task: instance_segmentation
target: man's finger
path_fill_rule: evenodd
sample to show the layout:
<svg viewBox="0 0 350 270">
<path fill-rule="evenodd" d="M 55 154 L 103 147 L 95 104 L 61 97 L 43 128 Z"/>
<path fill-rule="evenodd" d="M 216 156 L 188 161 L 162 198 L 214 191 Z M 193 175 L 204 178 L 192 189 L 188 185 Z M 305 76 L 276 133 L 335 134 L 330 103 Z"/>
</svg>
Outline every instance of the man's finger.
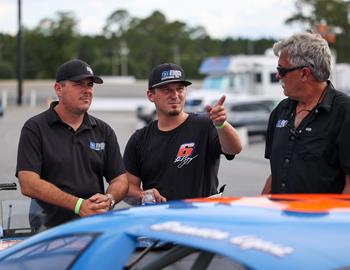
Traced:
<svg viewBox="0 0 350 270">
<path fill-rule="evenodd" d="M 158 190 L 154 188 L 152 189 L 153 191 L 153 193 L 156 200 L 156 202 L 166 202 L 166 198 L 162 196 Z"/>
<path fill-rule="evenodd" d="M 94 210 L 104 209 L 108 209 L 110 205 L 108 203 L 102 202 L 100 203 L 94 203 L 90 204 L 89 209 Z"/>
<path fill-rule="evenodd" d="M 224 95 L 217 101 L 216 106 L 219 105 L 223 105 L 226 98 L 226 96 Z"/>
<path fill-rule="evenodd" d="M 205 111 L 208 113 L 211 111 L 212 107 L 210 105 L 206 105 L 205 107 Z"/>
<path fill-rule="evenodd" d="M 105 195 L 98 193 L 95 194 L 88 199 L 92 202 L 98 203 L 103 202 L 107 200 L 108 200 L 108 196 L 107 198 Z"/>
</svg>

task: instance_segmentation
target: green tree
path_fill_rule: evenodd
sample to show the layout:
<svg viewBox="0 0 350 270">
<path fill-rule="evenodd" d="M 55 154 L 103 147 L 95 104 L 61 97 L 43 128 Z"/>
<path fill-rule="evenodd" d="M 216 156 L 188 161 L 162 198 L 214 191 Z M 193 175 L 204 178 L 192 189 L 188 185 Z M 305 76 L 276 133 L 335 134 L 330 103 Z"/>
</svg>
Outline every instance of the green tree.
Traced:
<svg viewBox="0 0 350 270">
<path fill-rule="evenodd" d="M 125 34 L 124 37 L 128 44 L 131 54 L 129 58 L 130 69 L 137 77 L 146 78 L 152 67 L 159 63 L 173 61 L 181 62 L 182 50 L 183 43 L 188 39 L 188 34 L 186 31 L 186 25 L 183 23 L 178 21 L 170 22 L 167 21 L 165 16 L 160 11 L 156 11 L 148 17 L 135 22 Z"/>
<path fill-rule="evenodd" d="M 80 36 L 77 50 L 79 58 L 89 63 L 93 68 L 95 73 L 98 74 L 108 75 L 113 74 L 112 70 L 111 61 L 111 46 L 112 48 L 111 40 L 102 35 L 96 36 Z"/>
<path fill-rule="evenodd" d="M 71 58 L 77 57 L 86 61 L 92 65 L 96 73 L 106 75 L 121 75 L 121 45 L 125 44 L 130 52 L 128 56 L 128 69 L 130 74 L 142 79 L 147 78 L 151 68 L 161 62 L 173 62 L 183 65 L 189 78 L 201 78 L 202 75 L 198 74 L 198 69 L 202 60 L 209 56 L 243 54 L 258 54 L 262 53 L 273 44 L 274 40 L 270 39 L 263 39 L 255 40 L 239 38 L 213 39 L 207 33 L 204 27 L 200 26 L 191 27 L 180 21 L 168 21 L 162 12 L 156 11 L 143 19 L 131 17 L 126 10 L 116 10 L 108 17 L 104 28 L 100 35 L 90 36 L 86 35 L 80 36 L 77 30 L 77 21 L 73 13 L 67 12 L 59 12 L 52 18 L 45 18 L 33 29 L 25 29 L 24 33 L 25 73 L 25 78 L 50 78 L 54 77 L 57 66 Z M 15 77 L 16 63 L 16 36 L 0 35 L 0 77 Z"/>
<path fill-rule="evenodd" d="M 16 51 L 16 39 L 13 37 L 7 34 L 0 34 L 0 77 L 1 79 L 14 78 L 16 75 L 16 60 L 14 52 Z"/>
<path fill-rule="evenodd" d="M 120 75 L 118 74 L 126 75 L 128 68 L 127 58 L 129 50 L 128 47 L 127 42 L 125 39 L 125 33 L 130 27 L 133 24 L 137 21 L 135 18 L 131 17 L 127 11 L 123 9 L 112 12 L 112 13 L 107 19 L 106 25 L 104 26 L 103 31 L 104 35 L 109 38 L 110 50 L 110 62 L 112 75 Z"/>
<path fill-rule="evenodd" d="M 77 56 L 77 43 L 78 33 L 76 29 L 77 26 L 77 22 L 73 14 L 68 12 L 58 12 L 55 19 L 46 18 L 41 20 L 38 26 L 33 31 L 25 31 L 25 77 L 46 78 L 50 78 L 54 77 L 58 65 L 67 60 Z"/>
<path fill-rule="evenodd" d="M 122 9 L 121 10 L 117 10 L 113 12 L 112 13 L 107 19 L 105 26 L 104 25 L 103 31 L 104 35 L 109 36 L 114 36 L 119 37 L 123 35 L 129 28 L 130 25 L 133 21 L 133 19 L 126 10 Z"/>
<path fill-rule="evenodd" d="M 341 62 L 350 61 L 350 56 L 348 48 L 348 45 L 350 41 L 350 25 L 349 20 L 350 2 L 342 0 L 299 0 L 295 1 L 296 11 L 291 17 L 286 20 L 286 24 L 299 23 L 303 25 L 305 29 L 309 29 L 320 32 L 330 43 L 330 44 L 337 52 L 337 60 Z"/>
<path fill-rule="evenodd" d="M 301 23 L 307 28 L 314 29 L 318 24 L 323 23 L 335 27 L 339 27 L 343 31 L 349 31 L 349 23 L 348 19 L 349 7 L 349 1 L 335 0 L 297 0 L 295 3 L 296 13 L 286 20 L 287 24 L 296 22 Z"/>
</svg>

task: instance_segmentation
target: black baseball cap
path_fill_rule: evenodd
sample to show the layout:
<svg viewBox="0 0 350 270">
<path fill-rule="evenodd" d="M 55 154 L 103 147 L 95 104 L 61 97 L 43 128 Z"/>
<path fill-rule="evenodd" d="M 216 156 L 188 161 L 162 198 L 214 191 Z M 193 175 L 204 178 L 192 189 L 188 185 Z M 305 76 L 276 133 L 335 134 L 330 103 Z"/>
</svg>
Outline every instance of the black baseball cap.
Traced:
<svg viewBox="0 0 350 270">
<path fill-rule="evenodd" d="M 148 88 L 150 89 L 171 83 L 176 82 L 180 82 L 184 84 L 186 86 L 193 84 L 192 83 L 186 80 L 184 70 L 178 65 L 171 63 L 164 63 L 155 67 L 151 72 L 149 76 L 149 83 Z"/>
<path fill-rule="evenodd" d="M 101 84 L 103 83 L 103 80 L 99 77 L 93 74 L 93 71 L 91 67 L 85 62 L 79 59 L 72 59 L 59 66 L 56 73 L 56 82 L 63 81 L 63 80 L 78 81 L 88 78 L 92 78 L 94 83 Z"/>
</svg>

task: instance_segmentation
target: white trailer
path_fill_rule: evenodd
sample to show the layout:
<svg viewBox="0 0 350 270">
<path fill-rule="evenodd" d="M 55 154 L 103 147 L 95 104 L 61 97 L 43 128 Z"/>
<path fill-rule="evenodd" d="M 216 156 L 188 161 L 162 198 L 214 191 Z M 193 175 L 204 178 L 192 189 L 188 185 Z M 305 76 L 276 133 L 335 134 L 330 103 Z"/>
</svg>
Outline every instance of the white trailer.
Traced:
<svg viewBox="0 0 350 270">
<path fill-rule="evenodd" d="M 337 90 L 343 91 L 344 92 L 348 94 L 350 94 L 350 64 L 346 63 L 337 63 L 335 66 L 335 68 L 334 77 L 332 81 L 334 84 Z"/>
<path fill-rule="evenodd" d="M 226 95 L 228 101 L 231 100 L 233 101 L 255 99 L 269 99 L 280 100 L 284 98 L 283 90 L 276 77 L 278 58 L 270 51 L 262 55 L 241 55 L 227 56 L 209 57 L 203 60 L 199 69 L 199 72 L 206 75 L 203 81 L 201 89 L 193 90 L 188 93 L 186 104 L 186 110 L 190 112 L 202 112 L 207 104 L 212 104 L 218 100 L 222 95 Z"/>
<path fill-rule="evenodd" d="M 263 55 L 241 55 L 229 56 L 209 57 L 202 61 L 199 72 L 206 75 L 204 80 L 202 90 L 217 90 L 234 94 L 257 95 L 263 95 L 271 97 L 283 97 L 283 90 L 275 77 L 278 58 L 269 51 Z"/>
</svg>

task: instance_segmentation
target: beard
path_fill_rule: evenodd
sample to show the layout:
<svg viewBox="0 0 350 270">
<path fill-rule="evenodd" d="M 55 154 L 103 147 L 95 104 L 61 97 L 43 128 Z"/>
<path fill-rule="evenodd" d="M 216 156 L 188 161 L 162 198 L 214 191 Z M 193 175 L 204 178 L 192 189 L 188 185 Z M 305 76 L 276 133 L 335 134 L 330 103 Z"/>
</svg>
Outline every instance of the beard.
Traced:
<svg viewBox="0 0 350 270">
<path fill-rule="evenodd" d="M 169 113 L 168 111 L 168 116 L 178 116 L 180 113 L 180 111 L 170 111 Z"/>
</svg>

